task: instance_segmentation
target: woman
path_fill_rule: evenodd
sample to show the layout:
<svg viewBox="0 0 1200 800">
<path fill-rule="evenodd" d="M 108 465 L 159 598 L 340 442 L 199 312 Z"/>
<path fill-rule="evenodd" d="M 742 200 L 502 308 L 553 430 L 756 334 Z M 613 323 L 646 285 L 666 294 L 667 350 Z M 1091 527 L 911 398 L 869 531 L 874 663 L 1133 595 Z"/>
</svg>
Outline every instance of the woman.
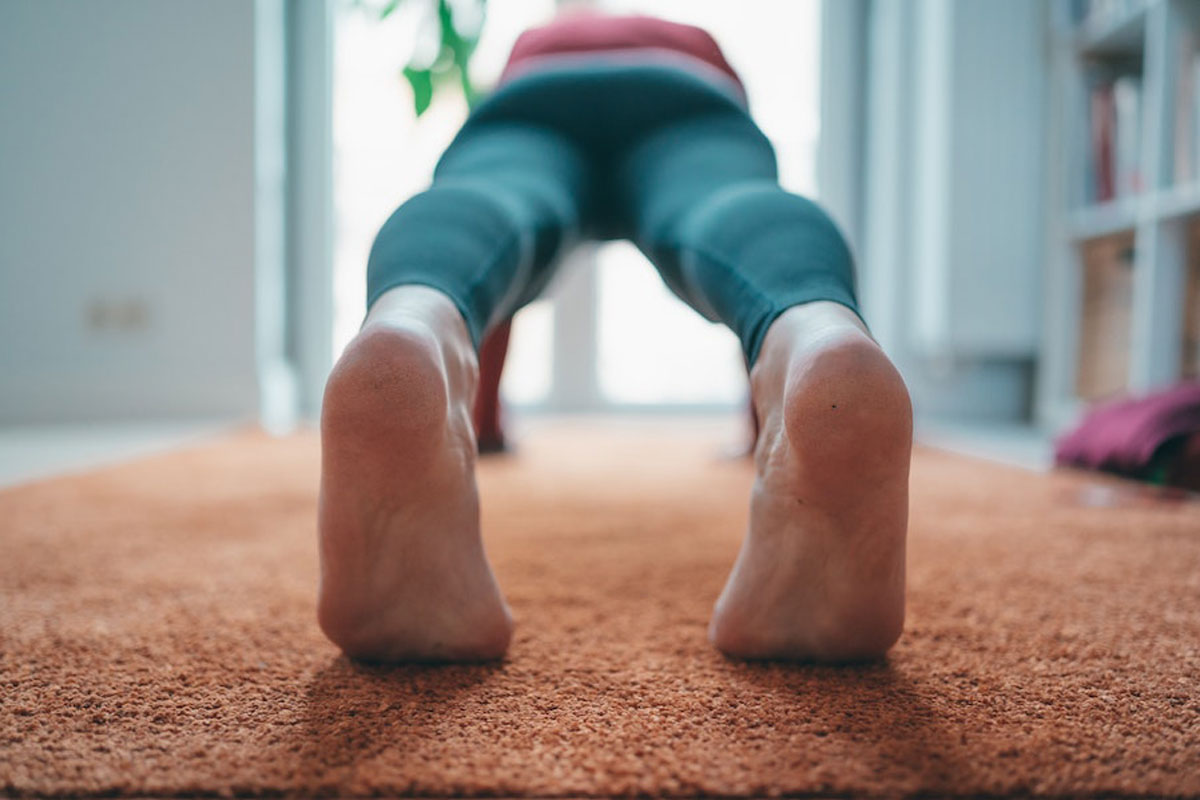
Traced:
<svg viewBox="0 0 1200 800">
<path fill-rule="evenodd" d="M 440 160 L 431 187 L 404 203 L 382 227 L 368 264 L 368 316 L 328 379 L 322 421 L 323 459 L 319 521 L 322 568 L 318 618 L 326 634 L 351 656 L 381 660 L 474 660 L 500 657 L 509 645 L 513 623 L 482 548 L 474 472 L 476 440 L 470 417 L 479 382 L 477 347 L 544 289 L 561 254 L 580 238 L 629 238 L 648 256 L 672 290 L 702 315 L 728 325 L 742 341 L 760 430 L 748 534 L 709 624 L 709 638 L 725 653 L 741 657 L 841 660 L 880 656 L 902 630 L 911 407 L 900 376 L 869 334 L 857 311 L 851 254 L 835 226 L 816 205 L 779 187 L 773 150 L 748 113 L 743 86 L 710 35 L 698 28 L 651 18 L 575 14 L 521 35 L 497 91 L 476 108 Z"/>
</svg>

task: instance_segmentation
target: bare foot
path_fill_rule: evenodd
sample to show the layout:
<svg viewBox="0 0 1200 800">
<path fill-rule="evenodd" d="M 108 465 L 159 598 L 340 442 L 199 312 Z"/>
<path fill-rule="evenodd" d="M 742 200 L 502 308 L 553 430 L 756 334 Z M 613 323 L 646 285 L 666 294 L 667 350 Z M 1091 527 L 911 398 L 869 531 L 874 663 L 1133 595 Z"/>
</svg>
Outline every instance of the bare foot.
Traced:
<svg viewBox="0 0 1200 800">
<path fill-rule="evenodd" d="M 750 380 L 762 431 L 755 454 L 757 477 L 752 496 L 749 530 L 727 583 L 716 605 L 708 636 L 719 649 L 733 657 L 847 661 L 881 656 L 900 637 L 904 616 L 905 550 L 912 415 L 909 397 L 901 376 L 851 311 L 835 303 L 817 302 L 789 309 L 771 325 Z"/>
<path fill-rule="evenodd" d="M 407 286 L 390 291 L 376 302 L 361 332 L 350 344 L 331 373 L 326 389 L 321 423 L 322 461 L 319 518 L 321 573 L 317 618 L 326 635 L 352 657 L 381 661 L 494 659 L 503 655 L 511 638 L 512 620 L 486 558 L 480 536 L 478 499 L 474 473 L 476 450 L 471 415 L 478 370 L 467 330 L 455 306 L 442 294 L 426 287 Z"/>
</svg>

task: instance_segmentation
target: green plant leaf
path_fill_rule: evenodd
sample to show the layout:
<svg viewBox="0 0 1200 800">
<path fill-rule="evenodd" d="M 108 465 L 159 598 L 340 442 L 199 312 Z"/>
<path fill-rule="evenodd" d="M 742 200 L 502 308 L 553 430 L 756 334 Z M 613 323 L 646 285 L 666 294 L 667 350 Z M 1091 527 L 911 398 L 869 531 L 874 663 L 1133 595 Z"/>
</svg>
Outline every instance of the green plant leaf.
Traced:
<svg viewBox="0 0 1200 800">
<path fill-rule="evenodd" d="M 438 15 L 442 36 L 441 46 L 444 54 L 449 54 L 458 76 L 461 87 L 468 105 L 473 107 L 479 98 L 478 94 L 469 75 L 469 63 L 478 43 L 479 30 L 470 35 L 463 35 L 456 25 L 453 12 L 447 0 L 438 0 Z M 481 17 L 486 15 L 486 0 L 477 0 Z"/>
<path fill-rule="evenodd" d="M 419 117 L 426 111 L 431 103 L 433 94 L 433 72 L 428 69 L 415 69 L 411 67 L 404 67 L 403 74 L 412 88 L 414 100 L 415 113 Z"/>
<path fill-rule="evenodd" d="M 389 0 L 380 12 L 379 19 L 385 19 L 395 11 L 403 0 Z"/>
<path fill-rule="evenodd" d="M 410 62 L 403 72 L 413 89 L 416 112 L 418 117 L 429 107 L 439 88 L 451 81 L 459 83 L 469 106 L 474 106 L 481 96 L 471 81 L 469 73 L 469 63 L 478 43 L 480 30 L 473 30 L 465 36 L 455 24 L 455 16 L 449 0 L 436 0 L 438 52 L 432 64 Z M 477 7 L 480 20 L 484 19 L 487 5 L 485 0 L 473 0 Z M 389 0 L 381 18 L 392 12 L 403 0 Z"/>
</svg>

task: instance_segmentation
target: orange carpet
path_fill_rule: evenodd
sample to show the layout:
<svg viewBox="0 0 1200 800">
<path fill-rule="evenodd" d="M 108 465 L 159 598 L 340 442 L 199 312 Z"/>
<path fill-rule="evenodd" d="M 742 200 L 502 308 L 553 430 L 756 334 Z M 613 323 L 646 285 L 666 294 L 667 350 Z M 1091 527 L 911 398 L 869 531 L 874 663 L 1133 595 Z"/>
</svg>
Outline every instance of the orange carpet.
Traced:
<svg viewBox="0 0 1200 800">
<path fill-rule="evenodd" d="M 748 463 L 718 459 L 719 437 L 684 428 L 561 426 L 528 437 L 518 455 L 490 460 L 481 469 L 486 543 L 519 625 L 509 659 L 491 666 L 364 668 L 341 659 L 314 626 L 316 437 L 275 440 L 251 433 L 176 454 L 0 492 L 0 792 L 12 796 L 394 796 L 801 795 L 1200 796 L 1200 504 L 1154 499 L 1124 483 L 1074 474 L 1040 476 L 929 451 L 919 452 L 914 466 L 908 625 L 904 637 L 885 663 L 853 668 L 738 663 L 721 657 L 704 641 L 708 614 L 738 547 L 752 475 Z"/>
</svg>

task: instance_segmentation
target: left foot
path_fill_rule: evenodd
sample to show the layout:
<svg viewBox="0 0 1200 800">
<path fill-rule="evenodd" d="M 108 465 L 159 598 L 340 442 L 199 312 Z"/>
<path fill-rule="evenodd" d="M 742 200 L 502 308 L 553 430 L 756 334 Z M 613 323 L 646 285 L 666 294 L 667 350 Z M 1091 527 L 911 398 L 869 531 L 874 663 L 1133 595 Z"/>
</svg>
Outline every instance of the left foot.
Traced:
<svg viewBox="0 0 1200 800">
<path fill-rule="evenodd" d="M 761 430 L 755 454 L 757 477 L 753 491 L 749 530 L 731 574 L 715 607 L 708 637 L 725 653 L 737 657 L 843 661 L 880 657 L 898 639 L 903 625 L 909 458 L 911 452 L 912 410 L 902 378 L 853 312 L 835 303 L 815 302 L 789 309 L 771 325 L 751 375 L 752 392 Z"/>
<path fill-rule="evenodd" d="M 485 555 L 480 530 L 473 433 L 469 415 L 477 377 L 470 337 L 455 305 L 441 293 L 423 286 L 401 286 L 383 295 L 373 307 L 362 330 L 349 345 L 329 377 L 322 412 L 322 467 L 318 521 L 321 565 L 317 618 L 326 635 L 350 657 L 374 661 L 475 661 L 501 658 L 510 642 L 513 622 Z"/>
</svg>

